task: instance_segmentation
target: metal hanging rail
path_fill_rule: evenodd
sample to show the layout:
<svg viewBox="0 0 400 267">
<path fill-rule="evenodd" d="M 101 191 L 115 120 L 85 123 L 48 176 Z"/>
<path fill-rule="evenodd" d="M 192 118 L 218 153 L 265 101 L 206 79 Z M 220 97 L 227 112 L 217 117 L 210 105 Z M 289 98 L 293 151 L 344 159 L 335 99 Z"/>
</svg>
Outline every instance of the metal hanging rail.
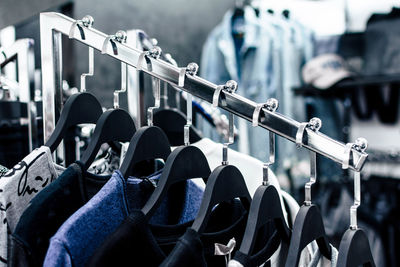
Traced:
<svg viewBox="0 0 400 267">
<path fill-rule="evenodd" d="M 28 130 L 29 147 L 29 151 L 32 151 L 33 147 L 37 145 L 34 142 L 34 137 L 37 138 L 37 127 L 35 111 L 33 109 L 34 102 L 32 97 L 33 95 L 35 63 L 33 47 L 34 43 L 33 39 L 19 39 L 14 42 L 11 46 L 4 48 L 0 46 L 0 66 L 2 67 L 15 60 L 17 60 L 18 72 L 18 82 L 20 90 L 19 93 L 19 101 L 27 104 Z"/>
<path fill-rule="evenodd" d="M 61 95 L 62 52 L 61 41 L 61 34 L 68 35 L 71 27 L 75 20 L 59 13 L 49 12 L 40 14 L 40 25 L 43 95 L 44 137 L 47 141 L 55 126 L 55 112 L 60 111 L 62 106 Z M 346 145 L 318 132 L 306 128 L 304 134 L 303 147 L 325 156 L 341 164 L 346 160 Z M 277 112 L 272 113 L 263 108 L 260 115 L 265 117 L 258 125 L 295 143 L 297 133 L 300 123 Z M 225 105 L 219 105 L 224 109 L 251 122 L 256 103 L 234 93 L 222 92 L 221 96 L 225 98 Z M 147 66 L 143 66 L 143 71 L 175 86 L 179 85 L 179 80 L 181 69 L 162 60 L 148 57 L 152 67 L 152 71 L 147 70 Z M 213 93 L 219 86 L 197 76 L 187 75 L 184 82 L 183 90 L 212 104 Z M 115 42 L 116 50 L 109 44 L 104 52 L 110 56 L 133 67 L 137 67 L 137 62 L 142 51 L 123 43 Z M 109 36 L 93 28 L 81 27 L 86 39 L 81 39 L 81 34 L 77 30 L 71 38 L 102 52 L 103 41 Z M 368 154 L 351 147 L 353 157 L 348 167 L 358 171 L 362 169 Z"/>
</svg>

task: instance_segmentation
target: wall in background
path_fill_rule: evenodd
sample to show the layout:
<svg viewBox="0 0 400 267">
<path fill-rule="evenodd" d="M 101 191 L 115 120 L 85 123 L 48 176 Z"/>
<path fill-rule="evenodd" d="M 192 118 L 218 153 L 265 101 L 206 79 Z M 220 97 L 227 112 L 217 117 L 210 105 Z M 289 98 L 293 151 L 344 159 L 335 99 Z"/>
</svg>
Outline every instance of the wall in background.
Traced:
<svg viewBox="0 0 400 267">
<path fill-rule="evenodd" d="M 221 0 L 217 1 L 209 0 L 198 1 L 194 0 L 116 0 L 112 1 L 106 0 L 75 0 L 73 7 L 73 17 L 79 19 L 88 14 L 95 18 L 94 27 L 99 30 L 108 34 L 114 34 L 117 30 L 142 29 L 150 36 L 157 39 L 161 48 L 172 55 L 181 67 L 191 62 L 199 63 L 203 44 L 211 30 L 221 21 L 223 16 L 228 9 L 234 6 L 234 0 Z M 120 87 L 120 63 L 109 57 L 102 55 L 95 51 L 95 74 L 93 78 L 87 78 L 87 85 L 88 91 L 94 91 L 106 107 L 111 107 L 113 91 Z M 71 57 L 68 53 L 64 53 L 63 76 L 72 86 L 79 86 L 79 75 L 87 71 L 88 65 L 87 54 L 87 47 L 74 41 L 72 46 L 68 47 L 70 43 L 65 36 L 64 50 L 74 51 L 76 57 Z M 35 15 L 22 24 L 17 25 L 16 38 L 35 38 L 36 67 L 40 69 L 40 56 L 39 15 Z M 50 11 L 60 11 L 55 8 Z"/>
<path fill-rule="evenodd" d="M 74 17 L 81 18 L 87 14 L 93 15 L 95 22 L 94 27 L 106 33 L 113 34 L 118 30 L 137 29 L 143 29 L 149 36 L 157 39 L 161 48 L 172 55 L 180 66 L 186 66 L 190 61 L 199 63 L 202 47 L 209 33 L 221 20 L 225 12 L 234 5 L 234 0 L 221 0 L 217 1 L 209 0 L 198 1 L 194 0 L 148 0 L 144 1 L 138 0 L 118 0 L 114 1 L 104 0 L 76 0 L 74 10 Z M 112 92 L 120 86 L 119 74 L 120 70 L 120 63 L 109 57 L 101 56 L 97 51 L 95 59 L 95 77 L 88 80 L 87 88 L 101 91 L 105 103 L 110 107 L 112 103 Z M 87 71 L 87 48 L 82 45 L 77 45 L 77 73 Z"/>
</svg>

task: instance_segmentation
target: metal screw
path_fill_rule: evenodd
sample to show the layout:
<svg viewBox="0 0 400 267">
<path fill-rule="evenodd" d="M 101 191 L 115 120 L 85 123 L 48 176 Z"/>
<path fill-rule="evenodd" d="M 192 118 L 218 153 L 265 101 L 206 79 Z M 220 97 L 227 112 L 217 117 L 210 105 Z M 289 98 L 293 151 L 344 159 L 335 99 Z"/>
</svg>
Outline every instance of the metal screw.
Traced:
<svg viewBox="0 0 400 267">
<path fill-rule="evenodd" d="M 364 138 L 360 137 L 358 138 L 357 138 L 354 144 L 354 148 L 358 151 L 360 152 L 364 152 L 367 149 L 368 145 L 368 141 Z"/>
<path fill-rule="evenodd" d="M 267 110 L 271 112 L 275 112 L 277 109 L 279 105 L 279 103 L 277 99 L 273 98 L 269 98 L 267 101 L 265 107 L 266 105 Z"/>
<path fill-rule="evenodd" d="M 225 86 L 224 86 L 226 90 L 230 93 L 234 93 L 237 89 L 238 85 L 236 81 L 232 80 L 230 80 L 226 82 Z"/>
<path fill-rule="evenodd" d="M 122 30 L 120 30 L 116 32 L 115 36 L 115 40 L 121 43 L 124 42 L 126 42 L 127 37 L 127 33 L 124 31 Z"/>
<path fill-rule="evenodd" d="M 319 129 L 320 129 L 322 125 L 322 121 L 319 118 L 315 117 L 313 118 L 309 121 L 309 128 L 313 130 L 314 131 L 319 131 Z"/>
<path fill-rule="evenodd" d="M 193 76 L 197 74 L 199 68 L 198 64 L 197 64 L 193 62 L 191 63 L 189 63 L 186 68 L 186 71 L 188 74 Z"/>
<path fill-rule="evenodd" d="M 149 52 L 149 56 L 155 59 L 156 59 L 160 58 L 162 51 L 163 50 L 159 47 L 158 46 L 154 46 Z"/>
<path fill-rule="evenodd" d="M 83 26 L 87 27 L 91 27 L 92 26 L 94 22 L 94 18 L 92 17 L 93 16 L 87 15 L 82 18 L 82 22 Z"/>
</svg>

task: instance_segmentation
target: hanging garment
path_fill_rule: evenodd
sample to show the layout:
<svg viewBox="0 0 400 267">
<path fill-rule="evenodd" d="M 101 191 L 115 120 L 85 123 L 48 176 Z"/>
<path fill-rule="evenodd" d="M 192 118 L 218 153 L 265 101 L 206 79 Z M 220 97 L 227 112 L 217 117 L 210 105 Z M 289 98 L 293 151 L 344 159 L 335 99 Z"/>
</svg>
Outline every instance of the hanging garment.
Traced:
<svg viewBox="0 0 400 267">
<path fill-rule="evenodd" d="M 8 266 L 42 266 L 49 244 L 50 239 L 56 232 L 65 220 L 88 201 L 94 194 L 98 192 L 101 188 L 108 180 L 111 176 L 100 176 L 81 171 L 83 167 L 76 163 L 74 163 L 65 170 L 52 184 L 48 186 L 33 198 L 30 204 L 21 216 L 13 234 L 9 246 L 9 259 Z"/>
<path fill-rule="evenodd" d="M 48 147 L 43 146 L 34 150 L 0 179 L 0 203 L 1 207 L 0 212 L 1 223 L 0 234 L 0 266 L 6 266 L 7 262 L 7 250 L 11 233 L 14 231 L 20 217 L 30 201 L 43 189 L 59 176 L 64 170 L 64 168 L 55 164 L 52 159 L 52 156 Z"/>
<path fill-rule="evenodd" d="M 210 34 L 204 44 L 201 61 L 200 76 L 216 84 L 225 84 L 226 81 L 232 79 L 238 82 L 238 89 L 236 93 L 257 102 L 265 102 L 267 98 L 274 96 L 276 88 L 271 61 L 272 46 L 271 33 L 261 25 L 253 9 L 249 7 L 244 7 L 243 25 L 244 33 L 241 47 L 236 51 L 235 41 L 232 34 L 232 21 L 233 11 L 229 10 L 225 15 L 222 21 Z M 249 148 L 250 155 L 260 158 L 266 158 L 266 153 L 264 149 L 259 149 L 260 145 L 265 146 L 268 142 L 267 138 L 260 128 L 250 128 L 247 122 L 241 119 L 237 119 L 239 131 L 241 137 L 238 142 L 241 151 L 246 153 L 247 151 L 242 149 Z M 213 130 L 205 125 L 201 130 L 206 137 L 210 137 L 214 140 L 219 140 L 218 136 Z"/>
<path fill-rule="evenodd" d="M 109 148 L 108 144 L 103 144 L 101 147 L 99 152 L 95 159 L 89 168 L 88 171 L 89 172 L 97 174 L 111 174 L 119 168 L 120 160 L 120 155 L 110 147 Z M 106 145 L 105 148 L 104 147 L 103 149 L 104 145 Z"/>
<path fill-rule="evenodd" d="M 93 253 L 103 242 L 127 217 L 133 210 L 141 208 L 153 192 L 156 185 L 159 179 L 159 172 L 148 178 L 124 178 L 119 171 L 116 171 L 104 187 L 85 205 L 77 211 L 60 227 L 55 235 L 51 238 L 50 245 L 45 258 L 44 266 L 85 266 L 88 260 Z M 158 223 L 167 223 L 173 212 L 180 212 L 180 222 L 193 219 L 200 205 L 203 190 L 190 181 L 179 187 L 178 193 L 172 192 L 165 200 L 152 218 L 151 222 Z"/>
<path fill-rule="evenodd" d="M 247 212 L 238 200 L 235 200 L 231 203 L 224 203 L 216 207 L 211 216 L 206 233 L 199 238 L 197 234 L 192 235 L 191 229 L 186 230 L 192 223 L 180 225 L 149 225 L 141 211 L 137 211 L 131 214 L 127 220 L 116 230 L 96 252 L 91 259 L 89 266 L 121 266 L 130 262 L 135 262 L 135 266 L 159 266 L 165 258 L 165 266 L 188 266 L 188 264 L 195 266 L 204 266 L 199 264 L 207 262 L 208 266 L 225 266 L 225 255 L 215 255 L 215 248 L 216 244 L 228 244 L 229 240 L 235 238 L 236 244 L 240 244 L 247 218 Z M 173 260 L 173 264 L 169 261 Z M 180 257 L 182 254 L 184 258 Z"/>
<path fill-rule="evenodd" d="M 292 87 L 301 85 L 300 72 L 303 63 L 312 57 L 313 49 L 313 33 L 294 20 L 285 19 L 261 12 L 259 19 L 255 14 L 254 8 L 246 6 L 244 10 L 244 15 L 239 24 L 243 33 L 239 35 L 235 34 L 235 23 L 234 12 L 231 10 L 226 13 L 221 23 L 211 32 L 204 45 L 202 55 L 200 75 L 210 81 L 219 84 L 224 84 L 227 80 L 232 79 L 238 82 L 238 89 L 236 93 L 261 104 L 271 97 L 277 98 L 280 102 L 279 112 L 302 121 L 305 116 L 303 100 L 292 93 Z M 237 119 L 237 126 L 240 134 L 239 141 L 239 151 L 260 159 L 266 159 L 268 148 L 268 138 L 261 128 L 252 128 L 245 120 Z M 276 157 L 277 164 L 273 167 L 277 174 L 286 176 L 286 170 L 299 158 L 296 154 L 295 148 L 286 142 L 278 138 Z M 206 137 L 210 137 L 214 140 L 219 140 L 215 132 L 204 124 L 202 131 Z M 259 149 L 262 145 L 266 149 Z"/>
</svg>

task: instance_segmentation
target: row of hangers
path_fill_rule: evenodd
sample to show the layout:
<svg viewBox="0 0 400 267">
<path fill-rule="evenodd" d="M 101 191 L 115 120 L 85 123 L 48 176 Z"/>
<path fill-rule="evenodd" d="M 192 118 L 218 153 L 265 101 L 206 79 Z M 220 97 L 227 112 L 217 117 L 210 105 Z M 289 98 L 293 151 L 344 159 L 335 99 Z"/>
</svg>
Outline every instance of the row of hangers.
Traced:
<svg viewBox="0 0 400 267">
<path fill-rule="evenodd" d="M 89 73 L 81 75 L 81 92 L 70 97 L 66 103 L 53 133 L 46 144 L 53 153 L 70 127 L 85 123 L 96 123 L 95 129 L 88 147 L 83 154 L 81 160 L 86 171 L 93 161 L 102 143 L 119 142 L 129 142 L 129 146 L 120 168 L 121 173 L 125 178 L 130 176 L 136 163 L 163 158 L 165 164 L 158 185 L 142 210 L 147 219 L 151 218 L 172 185 L 192 178 L 202 178 L 206 184 L 204 195 L 198 214 L 191 228 L 201 234 L 205 229 L 212 210 L 217 204 L 239 198 L 245 208 L 249 213 L 243 241 L 238 251 L 248 255 L 252 255 L 259 230 L 269 222 L 273 221 L 277 230 L 275 237 L 277 242 L 272 242 L 267 249 L 269 258 L 277 249 L 281 242 L 286 249 L 281 249 L 287 267 L 298 266 L 301 251 L 311 242 L 315 240 L 322 254 L 330 260 L 331 250 L 318 207 L 311 202 L 311 186 L 316 180 L 316 153 L 310 150 L 311 177 L 305 188 L 305 200 L 296 217 L 293 229 L 289 228 L 282 211 L 278 190 L 268 182 L 268 167 L 275 162 L 275 134 L 269 132 L 270 152 L 269 161 L 264 164 L 262 185 L 257 189 L 252 200 L 240 170 L 228 162 L 228 146 L 234 142 L 233 123 L 233 114 L 229 113 L 229 131 L 227 143 L 223 143 L 222 164 L 211 172 L 206 158 L 199 148 L 189 145 L 202 137 L 192 128 L 192 97 L 188 92 L 187 99 L 187 114 L 171 109 L 167 109 L 154 113 L 160 106 L 160 79 L 152 76 L 155 104 L 147 110 L 147 125 L 138 129 L 129 113 L 119 107 L 119 94 L 126 91 L 126 63 L 121 63 L 122 89 L 114 92 L 114 108 L 103 112 L 100 103 L 93 95 L 85 92 L 85 77 L 93 75 L 93 48 L 89 48 Z M 338 266 L 375 266 L 366 235 L 357 225 L 357 208 L 360 203 L 360 173 L 355 171 L 355 202 L 351 209 L 351 220 L 350 229 L 346 231 L 340 244 Z M 224 85 L 218 86 L 213 95 L 213 107 L 219 107 L 226 105 L 224 92 L 234 93 L 238 87 L 236 81 L 229 81 Z M 259 104 L 254 111 L 252 125 L 256 128 L 266 112 L 275 112 L 278 107 L 278 100 L 270 99 L 265 103 Z M 162 52 L 158 46 L 139 55 L 137 70 L 141 70 L 144 63 L 151 72 L 152 67 L 149 58 L 158 59 Z M 300 124 L 296 136 L 296 145 L 301 148 L 306 127 L 317 132 L 321 126 L 321 121 L 314 117 L 310 122 Z M 365 139 L 358 139 L 355 144 L 346 144 L 346 157 L 342 168 L 348 168 L 351 157 L 352 147 L 364 152 L 367 145 Z M 122 30 L 106 38 L 103 47 L 103 52 L 111 44 L 114 48 L 114 53 L 118 53 L 115 42 L 126 42 L 126 35 Z M 196 76 L 198 68 L 197 64 L 191 62 L 187 67 L 181 69 L 178 87 L 184 86 L 186 76 Z M 71 26 L 70 37 L 76 28 L 80 30 L 82 39 L 86 39 L 80 27 L 90 27 L 93 22 L 92 17 L 88 16 Z M 168 135 L 170 131 L 175 138 L 183 131 L 183 143 L 172 152 Z M 163 132 L 168 127 L 169 131 Z"/>
</svg>

